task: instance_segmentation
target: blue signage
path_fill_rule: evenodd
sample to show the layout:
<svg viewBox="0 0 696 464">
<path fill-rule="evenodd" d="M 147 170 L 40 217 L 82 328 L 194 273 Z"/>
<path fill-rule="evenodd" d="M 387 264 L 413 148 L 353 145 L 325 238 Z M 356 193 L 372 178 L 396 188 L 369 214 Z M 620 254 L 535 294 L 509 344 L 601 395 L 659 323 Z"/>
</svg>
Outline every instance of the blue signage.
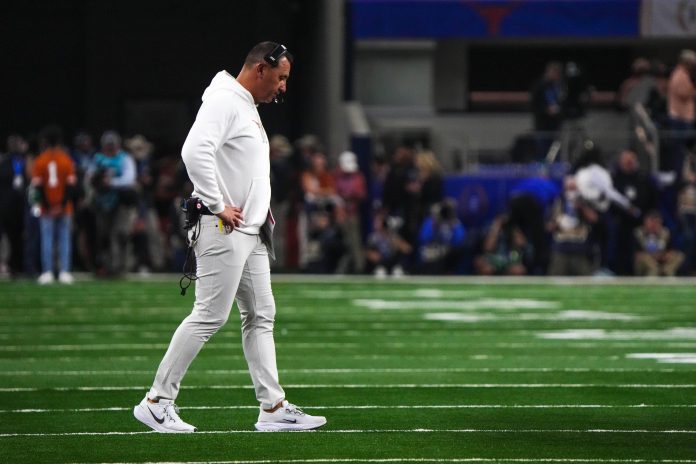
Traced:
<svg viewBox="0 0 696 464">
<path fill-rule="evenodd" d="M 640 30 L 640 0 L 511 0 L 507 1 L 491 0 L 352 0 L 350 4 L 353 38 L 358 39 L 427 39 L 450 38 L 537 38 L 560 37 L 598 38 L 621 37 L 638 37 Z"/>
</svg>

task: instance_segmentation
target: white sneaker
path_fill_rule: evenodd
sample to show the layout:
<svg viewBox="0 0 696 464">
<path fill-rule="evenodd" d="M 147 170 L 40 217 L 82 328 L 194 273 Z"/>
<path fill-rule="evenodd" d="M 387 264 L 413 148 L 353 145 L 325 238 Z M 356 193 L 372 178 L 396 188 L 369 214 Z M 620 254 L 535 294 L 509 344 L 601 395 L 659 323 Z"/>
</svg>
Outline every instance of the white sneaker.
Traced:
<svg viewBox="0 0 696 464">
<path fill-rule="evenodd" d="M 288 431 L 311 430 L 323 426 L 327 422 L 325 417 L 321 416 L 312 416 L 305 413 L 296 406 L 284 400 L 279 408 L 273 412 L 268 412 L 261 409 L 257 423 L 255 424 L 255 428 L 260 431 Z"/>
<path fill-rule="evenodd" d="M 393 267 L 392 272 L 392 276 L 396 278 L 398 278 L 403 277 L 405 273 L 404 272 L 403 268 L 399 265 L 397 265 Z"/>
<path fill-rule="evenodd" d="M 136 419 L 156 431 L 163 433 L 190 433 L 198 431 L 195 427 L 183 421 L 179 416 L 177 407 L 172 400 L 161 399 L 156 403 L 151 403 L 146 396 L 134 409 L 133 413 Z"/>
<path fill-rule="evenodd" d="M 71 273 L 63 271 L 59 273 L 58 277 L 58 281 L 63 284 L 67 284 L 69 285 L 74 283 L 74 278 Z"/>
<path fill-rule="evenodd" d="M 52 272 L 44 272 L 38 277 L 37 281 L 40 285 L 44 285 L 53 283 L 54 281 L 54 276 Z"/>
<path fill-rule="evenodd" d="M 385 267 L 383 266 L 377 266 L 374 271 L 374 274 L 377 279 L 382 279 L 386 277 L 387 276 L 387 272 Z"/>
</svg>

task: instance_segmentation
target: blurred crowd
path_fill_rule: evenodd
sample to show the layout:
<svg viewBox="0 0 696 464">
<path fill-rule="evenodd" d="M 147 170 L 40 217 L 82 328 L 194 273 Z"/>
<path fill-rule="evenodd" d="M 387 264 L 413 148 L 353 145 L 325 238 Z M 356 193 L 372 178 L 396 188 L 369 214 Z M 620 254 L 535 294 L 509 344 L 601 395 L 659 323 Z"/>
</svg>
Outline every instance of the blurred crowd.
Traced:
<svg viewBox="0 0 696 464">
<path fill-rule="evenodd" d="M 153 159 L 154 146 L 140 134 L 124 140 L 116 131 L 105 131 L 96 143 L 91 134 L 83 131 L 76 133 L 70 145 L 65 143 L 61 129 L 55 125 L 43 129 L 32 143 L 19 134 L 7 137 L 6 151 L 0 159 L 0 231 L 2 235 L 1 272 L 12 275 L 38 276 L 39 283 L 52 283 L 56 277 L 63 283 L 72 283 L 72 270 L 92 272 L 101 277 L 118 276 L 134 271 L 143 272 L 173 270 L 183 259 L 185 240 L 181 226 L 183 219 L 177 204 L 191 189 L 179 156 L 169 156 Z"/>
<path fill-rule="evenodd" d="M 679 193 L 672 205 L 652 175 L 642 168 L 635 153 L 628 148 L 607 158 L 589 140 L 581 156 L 561 180 L 541 175 L 519 181 L 490 221 L 459 200 L 445 197 L 443 172 L 434 152 L 399 145 L 388 158 L 376 157 L 362 167 L 357 156 L 348 150 L 329 161 L 319 138 L 308 135 L 291 144 L 283 135 L 271 137 L 271 176 L 274 194 L 272 207 L 277 218 L 275 269 L 313 273 L 368 273 L 378 276 L 412 274 L 549 275 L 676 275 L 696 272 L 696 155 L 691 151 L 685 159 Z M 156 147 L 140 134 L 123 140 L 114 130 L 102 133 L 97 146 L 87 132 L 76 133 L 71 146 L 63 145 L 58 127 L 48 127 L 41 133 L 37 156 L 31 155 L 30 144 L 19 135 L 10 136 L 0 163 L 3 273 L 36 277 L 40 283 L 72 282 L 72 270 L 91 272 L 100 277 L 118 277 L 127 272 L 181 271 L 186 247 L 180 203 L 192 190 L 178 155 L 152 157 Z"/>
<path fill-rule="evenodd" d="M 660 275 L 693 275 L 696 270 L 696 166 L 695 151 L 696 53 L 691 50 L 682 50 L 672 70 L 658 59 L 635 58 L 630 74 L 621 84 L 616 93 L 615 107 L 630 114 L 630 145 L 617 153 L 601 153 L 587 138 L 583 123 L 593 90 L 577 63 L 550 62 L 529 91 L 534 123 L 534 149 L 526 158 L 549 163 L 558 158 L 561 147 L 566 150 L 565 159 L 573 166 L 563 182 L 561 197 L 554 207 L 555 220 L 546 227 L 551 233 L 551 252 L 547 273 L 556 275 L 579 274 Z M 652 138 L 647 132 L 651 127 L 657 135 Z M 603 202 L 595 200 L 599 191 Z"/>
<path fill-rule="evenodd" d="M 482 186 L 468 185 L 471 195 L 445 196 L 445 174 L 434 152 L 411 145 L 398 145 L 388 153 L 358 156 L 350 151 L 328 155 L 320 138 L 308 134 L 293 142 L 280 134 L 270 138 L 272 209 L 277 219 L 275 270 L 292 272 L 390 275 L 419 274 L 542 275 L 696 275 L 696 153 L 694 131 L 696 53 L 685 50 L 671 72 L 643 58 L 636 59 L 630 75 L 617 92 L 620 108 L 642 104 L 664 137 L 659 156 L 661 173 L 653 171 L 640 156 L 640 146 L 630 146 L 616 153 L 603 153 L 592 141 L 582 137 L 560 178 L 542 174 L 519 180 L 501 204 L 488 205 L 492 215 L 481 215 L 481 203 L 486 201 Z M 97 137 L 82 130 L 66 141 L 59 126 L 48 126 L 30 141 L 18 134 L 8 136 L 0 161 L 0 274 L 36 278 L 41 283 L 72 283 L 72 271 L 90 272 L 100 277 L 118 277 L 130 272 L 180 272 L 187 252 L 180 203 L 193 191 L 179 154 L 160 150 L 142 134 L 125 137 L 110 129 Z M 548 166 L 559 161 L 550 156 L 566 127 L 582 123 L 590 88 L 576 64 L 550 63 L 530 92 L 535 125 L 534 156 Z"/>
</svg>

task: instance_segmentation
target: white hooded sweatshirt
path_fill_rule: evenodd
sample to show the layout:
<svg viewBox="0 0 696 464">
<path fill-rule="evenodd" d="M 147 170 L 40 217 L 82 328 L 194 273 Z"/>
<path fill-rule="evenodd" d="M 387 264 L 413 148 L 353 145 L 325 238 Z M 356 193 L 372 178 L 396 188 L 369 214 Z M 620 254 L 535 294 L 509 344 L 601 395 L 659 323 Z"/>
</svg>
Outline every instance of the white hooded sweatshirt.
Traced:
<svg viewBox="0 0 696 464">
<path fill-rule="evenodd" d="M 247 234 L 259 234 L 259 230 L 269 217 L 271 195 L 269 147 L 268 140 L 252 95 L 226 71 L 220 71 L 202 95 L 203 102 L 182 148 L 182 157 L 194 186 L 194 194 L 215 214 L 222 212 L 225 205 L 241 207 L 244 220 L 235 230 Z"/>
</svg>

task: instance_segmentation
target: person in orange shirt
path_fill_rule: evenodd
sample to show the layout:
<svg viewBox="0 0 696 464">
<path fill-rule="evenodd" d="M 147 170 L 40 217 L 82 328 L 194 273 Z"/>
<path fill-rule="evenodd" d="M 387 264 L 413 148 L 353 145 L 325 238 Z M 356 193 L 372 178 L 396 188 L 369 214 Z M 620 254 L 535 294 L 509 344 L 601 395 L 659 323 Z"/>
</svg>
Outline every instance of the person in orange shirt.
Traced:
<svg viewBox="0 0 696 464">
<path fill-rule="evenodd" d="M 37 193 L 40 212 L 41 244 L 41 256 L 42 272 L 38 279 L 39 284 L 48 284 L 54 282 L 54 240 L 57 236 L 57 245 L 59 257 L 59 268 L 58 279 L 60 283 L 70 284 L 74 281 L 70 272 L 71 266 L 71 230 L 73 207 L 72 201 L 75 193 L 76 179 L 75 167 L 71 157 L 61 146 L 62 138 L 62 132 L 58 126 L 48 126 L 41 132 L 41 141 L 43 150 L 35 160 L 32 173 L 32 186 Z"/>
</svg>

